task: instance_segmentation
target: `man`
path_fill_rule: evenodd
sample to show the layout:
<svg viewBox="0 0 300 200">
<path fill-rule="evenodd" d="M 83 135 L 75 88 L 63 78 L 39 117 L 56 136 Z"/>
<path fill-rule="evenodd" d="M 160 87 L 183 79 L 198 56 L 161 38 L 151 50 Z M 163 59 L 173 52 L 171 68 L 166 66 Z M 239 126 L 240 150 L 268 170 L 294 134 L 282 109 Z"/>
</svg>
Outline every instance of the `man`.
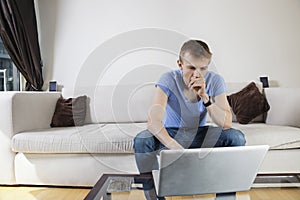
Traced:
<svg viewBox="0 0 300 200">
<path fill-rule="evenodd" d="M 177 62 L 179 69 L 163 74 L 156 85 L 156 91 L 154 96 L 153 103 L 149 111 L 148 125 L 147 130 L 143 131 L 136 136 L 134 140 L 134 148 L 137 165 L 140 173 L 149 173 L 154 169 L 158 169 L 158 164 L 156 156 L 158 150 L 167 148 L 172 150 L 188 148 L 213 147 L 236 146 L 242 146 L 246 143 L 244 135 L 241 131 L 231 128 L 232 124 L 232 116 L 225 92 L 226 90 L 225 82 L 221 76 L 208 70 L 208 66 L 211 60 L 212 55 L 207 44 L 199 40 L 190 40 L 184 43 L 180 51 L 179 59 Z M 218 126 L 206 126 L 206 120 L 207 112 L 212 120 Z"/>
</svg>

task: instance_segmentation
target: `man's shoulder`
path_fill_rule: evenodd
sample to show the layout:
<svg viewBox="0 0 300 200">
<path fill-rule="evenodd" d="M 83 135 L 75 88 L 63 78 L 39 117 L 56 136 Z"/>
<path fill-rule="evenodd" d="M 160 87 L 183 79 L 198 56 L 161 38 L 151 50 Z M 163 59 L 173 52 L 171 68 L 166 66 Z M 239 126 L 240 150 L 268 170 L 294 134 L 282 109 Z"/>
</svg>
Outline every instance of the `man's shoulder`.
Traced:
<svg viewBox="0 0 300 200">
<path fill-rule="evenodd" d="M 173 79 L 174 80 L 178 79 L 180 76 L 180 70 L 171 70 L 173 71 L 169 71 L 162 74 L 161 78 L 171 80 Z"/>
<path fill-rule="evenodd" d="M 172 76 L 176 76 L 180 75 L 181 71 L 180 73 L 181 70 L 170 70 L 172 71 L 168 71 L 163 74 L 164 75 Z"/>
<path fill-rule="evenodd" d="M 174 92 L 175 90 L 176 92 L 175 88 L 179 87 L 177 86 L 180 81 L 177 80 L 180 80 L 180 71 L 176 70 L 171 70 L 173 71 L 169 71 L 162 74 L 159 80 L 156 85 L 157 86 L 158 86 L 169 96 L 171 94 L 171 90 L 173 94 Z"/>
<path fill-rule="evenodd" d="M 209 74 L 207 74 L 206 79 L 207 87 L 207 91 L 210 96 L 216 96 L 220 94 L 225 92 L 226 90 L 226 85 L 224 80 L 222 76 L 214 72 L 209 72 Z"/>
<path fill-rule="evenodd" d="M 223 80 L 223 77 L 220 75 L 214 72 L 210 71 L 208 71 L 205 75 L 206 82 L 207 81 L 211 82 Z"/>
<path fill-rule="evenodd" d="M 207 71 L 206 75 L 205 73 L 206 78 L 215 77 L 220 77 L 222 76 L 217 73 L 212 71 Z"/>
</svg>

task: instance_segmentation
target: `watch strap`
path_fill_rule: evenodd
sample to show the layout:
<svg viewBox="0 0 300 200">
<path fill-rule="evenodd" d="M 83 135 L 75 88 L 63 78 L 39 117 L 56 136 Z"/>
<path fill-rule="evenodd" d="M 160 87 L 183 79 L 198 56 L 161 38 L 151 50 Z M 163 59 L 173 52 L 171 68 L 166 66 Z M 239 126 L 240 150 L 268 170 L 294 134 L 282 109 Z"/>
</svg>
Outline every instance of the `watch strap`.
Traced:
<svg viewBox="0 0 300 200">
<path fill-rule="evenodd" d="M 210 106 L 212 103 L 210 99 L 211 99 L 209 96 L 209 100 L 205 103 L 203 101 L 203 105 L 206 107 Z"/>
</svg>

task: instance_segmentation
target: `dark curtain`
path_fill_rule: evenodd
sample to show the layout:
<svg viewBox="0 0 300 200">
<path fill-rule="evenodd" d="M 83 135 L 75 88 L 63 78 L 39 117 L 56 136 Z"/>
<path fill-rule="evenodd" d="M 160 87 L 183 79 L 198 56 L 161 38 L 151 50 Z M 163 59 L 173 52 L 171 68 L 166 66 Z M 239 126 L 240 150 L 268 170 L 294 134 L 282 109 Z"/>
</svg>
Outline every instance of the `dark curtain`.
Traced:
<svg viewBox="0 0 300 200">
<path fill-rule="evenodd" d="M 38 41 L 37 25 L 34 4 L 34 0 L 1 0 L 0 11 L 0 34 L 2 38 L 4 44 L 12 60 L 21 74 L 25 77 L 26 81 L 26 91 L 41 91 L 43 86 L 42 67 L 40 49 Z"/>
</svg>

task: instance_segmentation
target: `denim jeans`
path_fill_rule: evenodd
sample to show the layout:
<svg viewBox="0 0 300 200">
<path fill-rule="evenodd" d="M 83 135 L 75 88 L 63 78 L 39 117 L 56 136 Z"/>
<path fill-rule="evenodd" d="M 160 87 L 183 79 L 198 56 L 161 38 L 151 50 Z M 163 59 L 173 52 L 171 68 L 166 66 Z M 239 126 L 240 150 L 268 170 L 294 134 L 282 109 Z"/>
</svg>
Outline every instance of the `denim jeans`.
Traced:
<svg viewBox="0 0 300 200">
<path fill-rule="evenodd" d="M 198 148 L 221 147 L 240 146 L 244 146 L 246 142 L 244 135 L 241 131 L 232 128 L 224 130 L 219 127 L 204 126 L 193 129 L 185 128 L 166 128 L 169 135 L 185 148 Z M 166 148 L 152 133 L 147 130 L 144 130 L 137 135 L 134 139 L 134 147 L 135 155 L 137 166 L 141 174 L 144 173 L 149 173 L 153 170 L 158 168 L 157 154 L 161 150 Z"/>
</svg>

